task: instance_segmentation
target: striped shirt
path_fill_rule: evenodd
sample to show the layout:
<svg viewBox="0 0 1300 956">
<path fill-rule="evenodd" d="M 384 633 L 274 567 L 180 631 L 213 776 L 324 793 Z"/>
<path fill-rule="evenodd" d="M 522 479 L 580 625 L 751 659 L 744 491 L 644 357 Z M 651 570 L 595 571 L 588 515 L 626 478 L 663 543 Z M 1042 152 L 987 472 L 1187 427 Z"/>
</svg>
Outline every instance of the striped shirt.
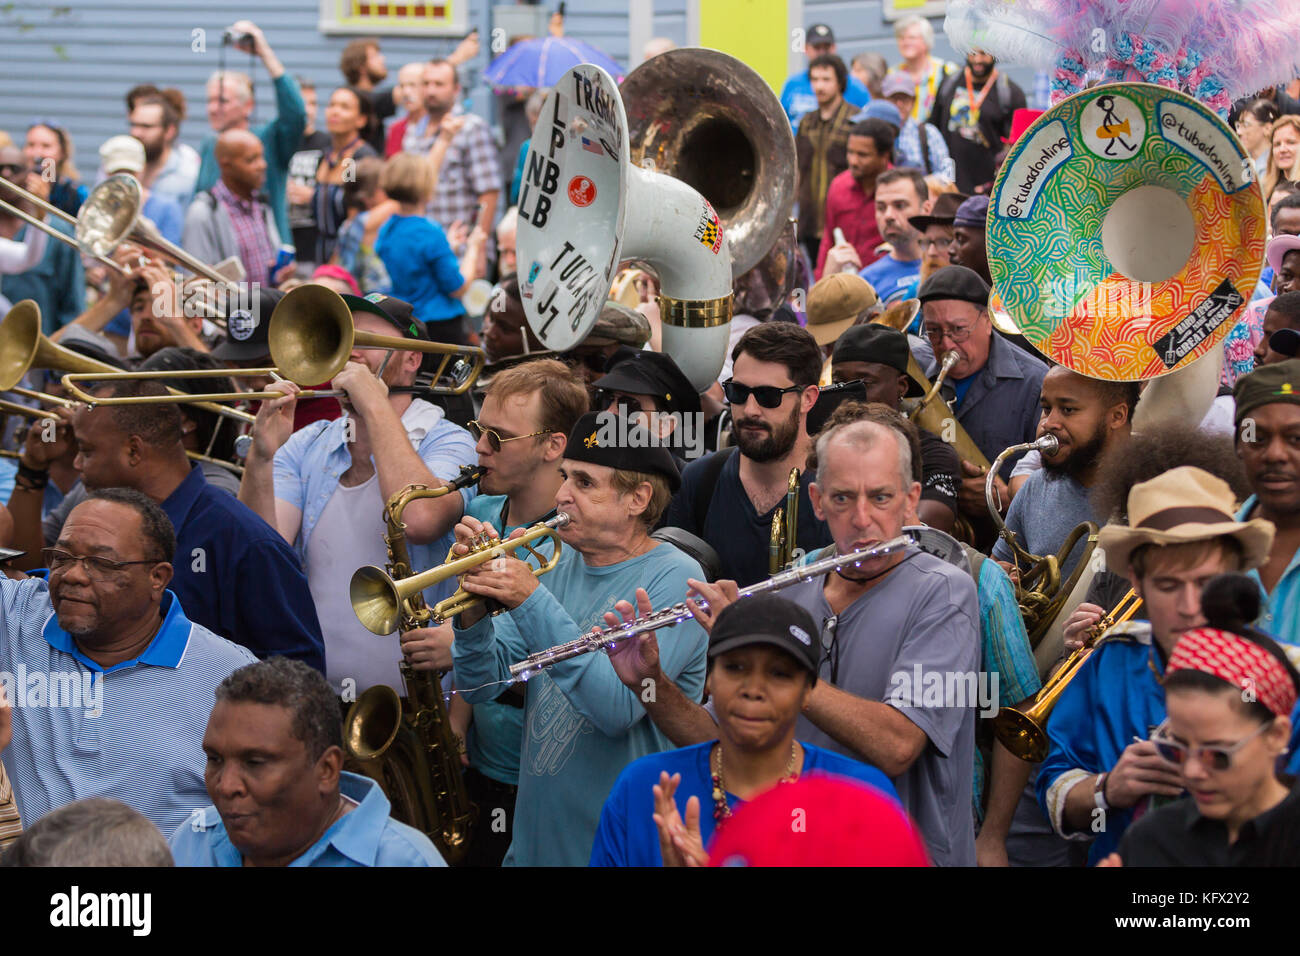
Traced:
<svg viewBox="0 0 1300 956">
<path fill-rule="evenodd" d="M 265 207 L 256 199 L 244 200 L 234 194 L 220 179 L 211 189 L 212 196 L 225 207 L 231 222 L 240 257 L 249 282 L 267 282 L 270 277 L 270 271 L 276 259 L 277 251 L 273 246 L 267 228 Z"/>
<path fill-rule="evenodd" d="M 11 785 L 3 764 L 0 762 L 0 850 L 17 839 L 23 829 L 21 819 L 16 806 Z"/>
<path fill-rule="evenodd" d="M 13 742 L 6 755 L 19 811 L 29 823 L 70 802 L 95 795 L 118 799 L 146 816 L 165 833 L 170 833 L 196 809 L 210 803 L 203 776 L 206 759 L 201 744 L 218 685 L 234 670 L 256 660 L 250 652 L 189 621 L 174 594 L 167 590 L 162 601 L 163 621 L 152 643 L 140 656 L 105 669 L 84 655 L 57 621 L 45 579 L 34 577 L 16 581 L 0 577 L 0 676 L 13 709 Z"/>
</svg>

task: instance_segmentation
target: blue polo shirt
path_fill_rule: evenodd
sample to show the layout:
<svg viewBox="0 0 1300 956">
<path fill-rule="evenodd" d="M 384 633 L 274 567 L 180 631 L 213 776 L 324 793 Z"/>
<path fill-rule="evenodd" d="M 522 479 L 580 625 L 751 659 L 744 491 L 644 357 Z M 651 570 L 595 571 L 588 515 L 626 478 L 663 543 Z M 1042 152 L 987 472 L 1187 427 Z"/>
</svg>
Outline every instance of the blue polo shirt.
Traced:
<svg viewBox="0 0 1300 956">
<path fill-rule="evenodd" d="M 964 389 L 958 384 L 960 398 L 956 409 L 959 422 L 990 462 L 1008 446 L 1035 440 L 1040 413 L 1041 385 L 1047 371 L 1047 365 L 994 331 L 988 358 L 983 367 L 967 379 Z M 1008 457 L 1000 472 L 1002 480 L 1009 480 L 1011 471 L 1021 455 Z"/>
<path fill-rule="evenodd" d="M 235 497 L 210 485 L 196 463 L 186 478 L 161 505 L 176 529 L 177 545 L 171 586 L 194 621 L 247 648 L 261 658 L 278 655 L 301 660 L 323 673 L 325 669 L 324 642 L 312 597 L 297 554 L 281 535 Z"/>
<path fill-rule="evenodd" d="M 416 829 L 390 818 L 390 803 L 376 783 L 365 777 L 343 771 L 340 776 L 340 793 L 357 804 L 351 811 L 340 818 L 306 851 L 288 865 L 292 867 L 445 867 L 446 863 L 430 840 Z M 210 805 L 195 812 L 172 833 L 169 842 L 176 865 L 184 867 L 242 867 L 243 857 L 231 842 L 216 808 Z"/>
<path fill-rule="evenodd" d="M 95 795 L 118 799 L 145 815 L 166 834 L 187 819 L 194 809 L 209 803 L 203 777 L 206 760 L 201 744 L 218 685 L 233 671 L 256 660 L 250 652 L 189 621 L 173 591 L 165 592 L 161 607 L 164 619 L 152 643 L 140 656 L 105 669 L 82 653 L 71 636 L 58 625 L 45 579 L 35 576 L 16 581 L 0 576 L 0 676 L 13 709 L 13 742 L 4 755 L 21 816 L 30 823 L 66 803 Z"/>
</svg>

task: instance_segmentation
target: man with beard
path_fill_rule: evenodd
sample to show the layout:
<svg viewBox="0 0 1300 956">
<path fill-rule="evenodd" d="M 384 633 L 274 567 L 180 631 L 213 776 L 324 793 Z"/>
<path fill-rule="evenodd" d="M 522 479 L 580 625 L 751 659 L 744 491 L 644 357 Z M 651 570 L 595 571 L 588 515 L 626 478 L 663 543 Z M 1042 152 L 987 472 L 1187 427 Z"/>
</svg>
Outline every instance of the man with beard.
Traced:
<svg viewBox="0 0 1300 956">
<path fill-rule="evenodd" d="M 933 199 L 929 214 L 909 218 L 909 224 L 921 235 L 917 242 L 921 256 L 920 279 L 922 283 L 937 270 L 954 263 L 950 257 L 950 244 L 954 236 L 956 212 L 969 197 L 959 193 L 942 193 Z M 921 321 L 917 318 L 917 328 Z"/>
<path fill-rule="evenodd" d="M 815 255 L 822 236 L 822 224 L 827 192 L 831 181 L 847 168 L 846 147 L 855 108 L 844 99 L 847 72 L 843 61 L 833 55 L 821 55 L 811 62 L 808 72 L 817 107 L 800 118 L 795 142 L 798 168 L 799 241 L 811 259 Z"/>
<path fill-rule="evenodd" d="M 498 528 L 502 537 L 554 517 L 556 496 L 564 480 L 561 469 L 570 432 L 588 408 L 587 391 L 579 376 L 555 359 L 541 359 L 517 365 L 493 375 L 477 419 L 469 423 L 483 476 L 479 482 L 479 493 L 468 505 L 465 515 Z M 499 866 L 509 847 L 519 779 L 520 747 L 524 724 L 522 694 L 511 688 L 497 698 L 477 702 L 471 706 L 462 696 L 453 699 L 448 710 L 452 726 L 467 744 L 468 767 L 465 776 L 470 797 L 480 808 L 480 816 L 487 819 L 497 807 L 504 811 L 504 829 L 479 826 L 467 855 L 468 866 Z M 401 648 L 416 670 L 451 669 L 452 625 L 448 624 L 403 632 Z M 545 538 L 534 545 L 544 559 L 551 556 L 551 541 Z M 537 560 L 521 550 L 518 555 L 535 567 Z"/>
<path fill-rule="evenodd" d="M 286 397 L 261 403 L 239 497 L 300 551 L 322 624 L 327 658 L 326 675 L 338 691 L 346 687 L 359 693 L 378 684 L 401 688 L 398 635 L 380 641 L 359 623 L 348 598 L 349 581 L 358 566 L 388 564 L 384 541 L 383 504 L 410 483 L 439 487 L 458 476 L 461 467 L 475 460 L 473 444 L 465 430 L 447 421 L 442 409 L 408 393 L 390 393 L 389 387 L 412 385 L 424 357 L 420 351 L 394 351 L 385 366 L 385 350 L 354 347 L 349 363 L 331 381 L 347 395 L 339 400 L 347 414 L 332 421 L 319 421 L 293 432 L 297 387 L 289 382 L 275 382 L 268 389 L 285 391 Z M 456 494 L 414 501 L 403 514 L 412 565 L 423 570 L 443 563 L 451 544 L 450 531 L 475 493 L 470 487 Z M 344 296 L 358 331 L 427 340 L 408 303 L 373 292 L 364 298 Z M 454 579 L 423 591 L 430 606 L 453 592 Z"/>
<path fill-rule="evenodd" d="M 165 93 L 157 91 L 135 97 L 128 116 L 129 133 L 144 145 L 146 163 L 139 181 L 156 195 L 174 199 L 184 210 L 193 197 L 200 164 L 199 156 L 192 148 L 176 142 L 182 117 L 170 96 L 174 94 L 179 97 L 179 91 L 172 90 Z"/>
<path fill-rule="evenodd" d="M 1300 292 L 1287 292 L 1279 295 L 1271 301 L 1264 313 L 1263 322 L 1263 335 L 1254 352 L 1254 368 L 1283 361 L 1292 356 L 1275 350 L 1272 341 L 1274 334 L 1284 329 L 1300 331 Z"/>
<path fill-rule="evenodd" d="M 171 587 L 177 538 L 163 509 L 141 491 L 108 487 L 72 510 L 53 549 L 43 552 L 48 578 L 0 579 L 0 672 L 49 674 L 57 700 L 47 697 L 40 706 L 13 706 L 13 739 L 5 754 L 19 811 L 33 823 L 55 808 L 89 796 L 106 796 L 121 800 L 170 833 L 204 802 L 204 755 L 199 745 L 215 689 L 233 670 L 255 661 L 253 654 L 191 621 Z M 180 565 L 192 562 L 187 551 Z"/>
<path fill-rule="evenodd" d="M 788 323 L 763 323 L 747 331 L 733 351 L 733 376 L 722 384 L 733 419 L 734 449 L 725 449 L 697 459 L 684 470 L 681 488 L 668 507 L 665 523 L 701 537 L 715 549 L 721 561 L 721 576 L 749 585 L 767 577 L 771 526 L 775 510 L 785 502 L 791 468 L 801 470 L 795 557 L 829 543 L 827 524 L 814 514 L 808 492 L 813 476 L 804 469 L 811 441 L 806 429 L 806 417 L 816 402 L 823 359 L 818 344 L 808 331 Z"/>
<path fill-rule="evenodd" d="M 1012 501 L 1006 517 L 1007 530 L 1016 533 L 1019 543 L 1033 555 L 1055 555 L 1075 525 L 1089 521 L 1100 523 L 1089 502 L 1089 490 L 1095 479 L 1101 458 L 1128 439 L 1139 392 L 1139 383 L 1111 382 L 1090 378 L 1058 366 L 1051 369 L 1042 381 L 1041 416 L 1036 435 L 1053 434 L 1061 444 L 1055 454 L 1042 454 L 1043 468 L 1030 476 Z M 1005 540 L 999 538 L 991 554 L 1010 570 L 1014 554 Z M 1060 569 L 1063 577 L 1068 576 L 1084 551 L 1086 540 L 1080 540 Z"/>
<path fill-rule="evenodd" d="M 967 55 L 965 69 L 946 78 L 937 91 L 929 120 L 943 134 L 955 165 L 957 189 L 963 193 L 988 192 L 994 177 L 997 154 L 1010 133 L 1014 111 L 1028 106 L 1025 95 L 1021 88 L 996 69 L 994 57 L 980 50 L 973 50 Z"/>
<path fill-rule="evenodd" d="M 881 301 L 887 302 L 896 297 L 907 297 L 915 287 L 922 263 L 918 244 L 919 234 L 910 224 L 909 218 L 927 213 L 931 206 L 928 189 L 921 171 L 913 169 L 892 169 L 878 177 L 875 198 L 875 211 L 877 226 L 884 240 L 892 245 L 890 253 L 864 268 L 859 275 L 870 283 Z"/>
<path fill-rule="evenodd" d="M 1236 447 L 1254 494 L 1243 504 L 1237 519 L 1264 518 L 1273 523 L 1277 533 L 1268 555 L 1257 571 L 1250 571 L 1267 595 L 1266 614 L 1259 625 L 1282 642 L 1300 645 L 1300 358 L 1266 365 L 1239 380 L 1233 391 L 1236 402 Z"/>
</svg>

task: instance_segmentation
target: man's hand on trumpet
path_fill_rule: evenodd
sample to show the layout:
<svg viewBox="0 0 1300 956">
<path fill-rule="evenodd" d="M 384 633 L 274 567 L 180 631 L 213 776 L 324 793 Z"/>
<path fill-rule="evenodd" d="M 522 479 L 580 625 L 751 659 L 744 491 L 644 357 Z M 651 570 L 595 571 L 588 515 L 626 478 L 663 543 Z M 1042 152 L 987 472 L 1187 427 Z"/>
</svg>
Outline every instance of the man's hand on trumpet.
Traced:
<svg viewBox="0 0 1300 956">
<path fill-rule="evenodd" d="M 1101 620 L 1105 613 L 1104 609 L 1096 605 L 1082 602 L 1068 618 L 1064 630 L 1064 646 L 1067 651 L 1074 651 L 1079 649 L 1087 638 L 1090 632 Z"/>
<path fill-rule="evenodd" d="M 511 609 L 523 603 L 540 584 L 530 564 L 510 555 L 502 555 L 489 560 L 460 576 L 460 586 L 468 593 L 497 601 L 505 607 Z M 469 554 L 474 540 L 485 534 L 492 539 L 499 539 L 499 532 L 491 525 L 465 514 L 453 530 L 456 541 L 452 548 L 453 560 Z M 479 604 L 460 614 L 462 628 L 471 626 L 484 616 L 486 610 Z M 525 534 L 525 528 L 518 528 L 508 536 L 507 541 Z"/>
</svg>

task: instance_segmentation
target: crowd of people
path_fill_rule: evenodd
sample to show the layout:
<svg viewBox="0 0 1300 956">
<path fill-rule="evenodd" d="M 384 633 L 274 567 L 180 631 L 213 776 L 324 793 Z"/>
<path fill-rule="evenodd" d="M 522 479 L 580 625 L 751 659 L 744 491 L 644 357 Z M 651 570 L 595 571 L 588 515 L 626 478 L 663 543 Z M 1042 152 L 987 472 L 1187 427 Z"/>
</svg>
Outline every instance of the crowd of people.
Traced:
<svg viewBox="0 0 1300 956">
<path fill-rule="evenodd" d="M 124 132 L 99 146 L 101 178 L 128 173 L 142 186 L 142 210 L 165 237 L 232 280 L 223 289 L 177 276 L 161 254 L 133 239 L 94 259 L 0 206 L 0 370 L 25 374 L 0 414 L 0 864 L 221 866 L 1192 865 L 1290 864 L 1296 858 L 1300 604 L 1300 80 L 1239 102 L 1232 118 L 1268 206 L 1269 237 L 1260 285 L 1213 359 L 1222 365 L 1201 422 L 1168 410 L 1170 383 L 1100 381 L 1051 363 L 993 317 L 985 230 L 996 171 L 1038 112 L 991 56 L 974 49 L 960 65 L 935 57 L 931 22 L 912 16 L 896 23 L 898 62 L 863 53 L 846 65 L 824 23 L 805 30 L 808 63 L 779 92 L 796 145 L 797 244 L 812 286 L 777 302 L 755 302 L 739 278 L 726 366 L 702 392 L 661 348 L 654 276 L 637 273 L 574 349 L 548 352 L 528 326 L 516 260 L 517 194 L 528 140 L 503 142 L 466 104 L 458 68 L 480 53 L 473 34 L 448 57 L 403 66 L 392 83 L 379 39 L 349 42 L 331 91 L 295 77 L 252 21 L 233 25 L 267 77 L 222 71 L 207 83 L 207 131 L 183 142 L 188 105 L 177 89 L 142 82 L 125 93 Z M 359 698 L 376 687 L 406 693 L 415 677 L 441 683 L 445 741 L 433 790 L 464 790 L 474 812 L 422 828 L 343 728 Z M 67 236 L 73 229 L 30 196 L 75 217 L 90 197 L 65 129 L 44 119 L 0 146 L 0 199 Z M 445 621 L 404 612 L 396 632 L 377 638 L 358 618 L 350 585 L 359 567 L 419 573 L 546 522 L 556 534 L 417 591 L 429 608 L 457 593 L 475 600 Z M 283 306 L 310 331 L 294 347 L 308 353 L 332 312 L 389 347 L 354 345 L 319 397 L 272 373 L 271 315 Z M 1041 721 L 1042 758 L 1031 762 L 995 731 L 1000 710 L 1030 713 L 1056 666 L 1082 648 L 1092 650 Z M 1028 553 L 1089 574 L 1040 643 Z M 602 627 L 632 636 L 517 679 L 512 666 Z M 81 382 L 95 404 L 72 402 L 62 376 L 76 365 L 173 373 L 172 379 Z M 469 394 L 452 394 L 432 342 L 488 361 Z M 267 393 L 236 411 L 165 401 L 168 386 L 193 394 L 236 390 Z M 532 126 L 547 91 L 521 90 L 509 105 Z M 779 571 L 829 561 L 789 586 L 751 595 Z M 27 321 L 52 342 L 42 369 L 18 331 Z M 396 519 L 385 506 L 408 488 L 452 485 L 447 494 L 413 497 Z M 673 628 L 636 631 L 635 621 L 684 602 Z M 252 126 L 254 86 L 269 80 L 275 104 Z M 1108 615 L 1130 590 L 1141 608 L 1114 627 Z M 916 410 L 937 401 L 944 417 L 936 430 Z M 1056 444 L 1002 457 L 1005 450 L 1046 436 Z M 819 823 L 791 827 L 791 806 Z"/>
</svg>

